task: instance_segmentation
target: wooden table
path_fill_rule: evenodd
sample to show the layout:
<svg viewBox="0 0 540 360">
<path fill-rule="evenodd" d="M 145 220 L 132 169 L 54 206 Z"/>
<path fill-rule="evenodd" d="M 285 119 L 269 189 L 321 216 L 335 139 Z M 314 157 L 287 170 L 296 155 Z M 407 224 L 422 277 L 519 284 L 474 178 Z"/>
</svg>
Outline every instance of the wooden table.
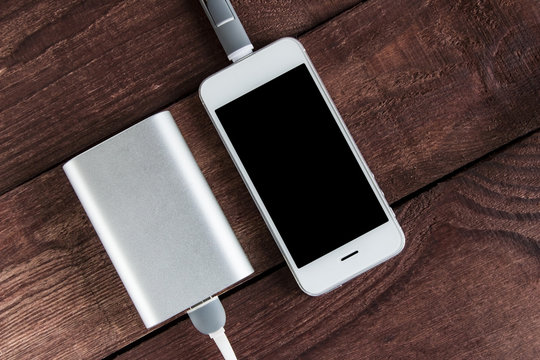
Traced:
<svg viewBox="0 0 540 360">
<path fill-rule="evenodd" d="M 184 314 L 151 331 L 146 331 L 60 166 L 68 159 L 163 108 L 171 111 L 256 270 L 252 277 L 222 296 L 228 314 L 227 333 L 240 359 L 252 359 L 409 359 L 538 359 L 540 352 L 540 42 L 540 6 L 537 0 L 470 0 L 266 1 L 232 0 L 256 48 L 284 36 L 295 36 L 303 43 L 404 229 L 408 243 L 400 255 L 329 294 L 315 298 L 304 295 L 296 285 L 198 99 L 197 86 L 207 76 L 226 66 L 227 61 L 197 1 L 7 0 L 0 4 L 0 359 L 219 359 L 218 350 L 209 338 L 199 335 Z"/>
</svg>

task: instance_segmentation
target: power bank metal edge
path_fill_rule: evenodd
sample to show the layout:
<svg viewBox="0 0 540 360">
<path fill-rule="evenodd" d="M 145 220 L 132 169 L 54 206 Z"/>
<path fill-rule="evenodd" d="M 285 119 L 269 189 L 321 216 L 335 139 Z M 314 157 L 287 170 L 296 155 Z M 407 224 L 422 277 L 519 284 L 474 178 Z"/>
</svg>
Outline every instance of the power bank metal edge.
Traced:
<svg viewBox="0 0 540 360">
<path fill-rule="evenodd" d="M 253 273 L 253 269 L 184 140 L 170 113 L 166 111 L 152 116 L 70 160 L 63 167 L 65 172 L 143 321 L 147 328 L 154 326 L 226 288 Z"/>
</svg>

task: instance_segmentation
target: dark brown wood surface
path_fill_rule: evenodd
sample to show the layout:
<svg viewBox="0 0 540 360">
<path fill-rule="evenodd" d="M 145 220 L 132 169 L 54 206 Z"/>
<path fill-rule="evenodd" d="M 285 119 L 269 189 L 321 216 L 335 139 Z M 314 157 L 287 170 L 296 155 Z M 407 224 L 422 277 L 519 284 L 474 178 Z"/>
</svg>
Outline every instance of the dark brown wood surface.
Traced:
<svg viewBox="0 0 540 360">
<path fill-rule="evenodd" d="M 431 188 L 396 208 L 396 214 L 406 235 L 407 243 L 402 254 L 334 291 L 320 297 L 310 297 L 302 294 L 286 266 L 225 298 L 223 302 L 228 314 L 228 336 L 241 359 L 387 359 L 391 358 L 420 359 L 536 359 L 540 351 L 540 286 L 540 131 Z M 180 351 L 186 359 L 218 359 L 218 351 L 209 338 L 201 337 L 188 320 L 184 320 L 122 354 L 118 359 L 170 359 Z"/>
<path fill-rule="evenodd" d="M 160 109 L 195 91 L 205 77 L 228 65 L 226 57 L 197 0 L 154 1 L 45 1 L 35 2 L 15 0 L 0 4 L 0 175 L 0 194 L 34 176 Z M 254 45 L 261 46 L 283 36 L 293 36 L 305 31 L 350 7 L 360 1 L 296 1 L 284 2 L 239 0 L 234 2 Z"/>
<path fill-rule="evenodd" d="M 313 29 L 300 37 L 363 154 L 391 203 L 409 197 L 399 208 L 400 219 L 412 239 L 404 254 L 354 281 L 347 296 L 343 289 L 315 300 L 300 294 L 196 95 L 192 93 L 203 78 L 227 63 L 197 3 L 93 2 L 58 4 L 10 2 L 0 6 L 0 27 L 6 35 L 0 45 L 0 189 L 12 189 L 0 197 L 0 334 L 0 358 L 98 358 L 116 353 L 153 358 L 152 348 L 163 358 L 216 357 L 215 346 L 196 334 L 182 317 L 150 334 L 145 330 L 60 167 L 62 161 L 173 102 L 170 109 L 257 272 L 254 278 L 225 297 L 229 315 L 228 331 L 240 353 L 248 357 L 358 358 L 362 346 L 369 358 L 378 356 L 378 349 L 387 345 L 380 357 L 431 357 L 440 348 L 450 357 L 509 357 L 511 349 L 520 358 L 532 358 L 540 337 L 534 299 L 538 297 L 538 210 L 538 134 L 498 155 L 517 163 L 487 160 L 485 164 L 462 170 L 468 163 L 540 127 L 540 15 L 536 1 L 406 1 L 370 0 L 344 12 L 354 2 L 234 2 L 255 44 L 260 46 L 283 35 L 293 35 Z M 508 295 L 509 279 L 518 279 L 522 292 L 512 300 Z M 455 171 L 463 172 L 433 188 L 431 184 Z M 444 296 L 456 292 L 456 284 L 464 285 L 453 301 L 443 302 Z M 497 268 L 510 271 L 507 277 L 491 276 Z M 501 314 L 494 318 L 491 301 L 496 301 Z M 468 298 L 480 300 L 468 308 L 463 300 Z M 369 323 L 365 330 L 349 317 Z M 491 234 L 499 253 L 488 246 Z M 170 50 L 196 48 L 191 54 Z M 476 179 L 475 168 L 488 169 Z M 388 323 L 388 314 L 396 312 L 400 315 Z M 431 300 L 445 306 L 432 310 Z M 260 335 L 272 334 L 258 345 Z M 483 260 L 480 251 L 493 251 Z M 514 228 L 523 221 L 523 232 Z M 477 285 L 479 276 L 487 283 Z M 348 350 L 349 342 L 359 345 Z"/>
</svg>

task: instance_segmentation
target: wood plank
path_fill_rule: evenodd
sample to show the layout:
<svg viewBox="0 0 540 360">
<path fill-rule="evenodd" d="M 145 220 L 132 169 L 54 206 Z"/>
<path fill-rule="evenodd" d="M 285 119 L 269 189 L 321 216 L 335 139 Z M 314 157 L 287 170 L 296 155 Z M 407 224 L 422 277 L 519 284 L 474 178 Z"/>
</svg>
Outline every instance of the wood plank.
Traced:
<svg viewBox="0 0 540 360">
<path fill-rule="evenodd" d="M 2 6 L 0 17 L 0 127 L 0 194 L 132 124 L 150 114 L 195 91 L 205 77 L 228 65 L 227 60 L 198 2 L 192 0 L 176 1 L 99 1 L 67 0 L 63 2 L 43 0 L 39 2 L 12 1 Z M 253 1 L 239 0 L 233 2 L 254 44 L 259 47 L 281 37 L 303 33 L 355 4 L 360 0 L 303 2 Z"/>
<path fill-rule="evenodd" d="M 445 57 L 455 50 L 444 42 L 429 57 L 440 61 L 429 69 L 426 58 L 402 58 L 399 49 L 419 46 L 414 34 L 418 31 L 435 34 L 434 43 L 442 39 L 441 30 L 455 27 L 458 37 L 471 37 L 482 28 L 482 22 L 466 21 L 470 9 L 463 5 L 441 20 L 437 17 L 447 5 L 444 1 L 433 2 L 417 16 L 424 26 L 412 19 L 408 27 L 395 22 L 404 9 L 415 11 L 417 3 L 400 4 L 398 9 L 388 0 L 373 0 L 333 20 L 342 25 L 329 25 L 301 37 L 338 105 L 353 135 L 390 201 L 399 199 L 511 140 L 538 127 L 539 117 L 529 90 L 538 92 L 538 47 L 529 41 L 530 33 L 538 32 L 534 3 L 524 0 L 489 19 L 508 30 L 509 35 L 488 37 L 483 45 L 462 49 L 461 57 Z M 0 250 L 5 256 L 0 257 L 0 289 L 5 290 L 0 296 L 0 328 L 6 330 L 0 340 L 0 355 L 7 358 L 96 357 L 104 356 L 128 344 L 146 333 L 60 168 L 56 168 L 0 197 Z M 258 274 L 282 261 L 278 252 L 240 179 L 196 97 L 192 95 L 170 108 L 178 124 Z M 480 71 L 488 72 L 492 65 L 481 59 L 482 47 L 493 48 L 495 43 L 500 50 L 497 59 L 501 68 L 508 67 L 506 80 L 497 82 L 501 86 L 481 87 L 475 81 Z M 436 64 L 441 67 L 439 78 L 433 80 L 434 75 L 421 80 L 412 75 L 407 87 L 403 82 L 412 69 L 426 68 L 438 75 Z M 388 52 L 380 80 L 368 65 L 375 63 Z M 354 59 L 360 55 L 359 44 L 368 38 L 372 42 L 365 52 L 371 56 L 358 62 Z M 335 58 L 323 59 L 324 44 L 338 44 Z M 367 116 L 368 104 L 356 100 L 363 94 L 370 94 L 361 98 L 380 109 L 380 116 Z M 459 107 L 465 100 L 474 102 L 468 113 Z M 506 106 L 494 104 L 488 99 L 501 100 L 505 96 Z M 350 32 L 348 38 L 339 40 L 342 28 Z M 522 55 L 513 57 L 517 46 Z M 363 74 L 370 71 L 372 76 L 366 79 Z M 371 19 L 364 26 L 359 20 Z M 502 112 L 493 114 L 492 106 Z M 339 72 L 332 64 L 337 60 Z M 389 92 L 397 86 L 396 94 Z M 381 15 L 381 7 L 388 10 Z M 524 72 L 532 77 L 524 79 Z"/>
<path fill-rule="evenodd" d="M 484 154 L 484 146 L 495 148 L 501 144 L 492 134 L 497 133 L 508 133 L 509 139 L 525 134 L 517 129 L 534 129 L 540 126 L 540 40 L 540 8 L 535 1 L 466 0 L 457 2 L 434 0 L 369 1 L 350 12 L 339 22 L 329 22 L 302 39 L 351 132 L 356 135 L 358 146 L 370 164 L 381 163 L 380 178 L 391 178 L 393 187 L 385 192 L 392 201 L 398 198 L 397 189 L 409 193 L 446 174 L 445 156 L 451 151 L 454 163 L 450 166 L 457 168 Z M 479 123 L 483 123 L 487 130 L 481 135 L 474 130 Z M 365 121 L 373 124 L 360 130 Z M 516 126 L 507 129 L 508 121 Z"/>
<path fill-rule="evenodd" d="M 426 191 L 397 208 L 396 214 L 406 233 L 407 243 L 402 255 L 363 275 L 329 294 L 315 298 L 302 294 L 286 267 L 258 281 L 223 299 L 227 314 L 226 332 L 240 359 L 411 359 L 495 359 L 536 359 L 540 350 L 540 286 L 540 176 L 540 132 L 537 133 Z M 218 350 L 209 338 L 200 335 L 186 319 L 127 351 L 114 359 L 169 359 L 175 357 L 186 359 L 219 359 Z"/>
</svg>

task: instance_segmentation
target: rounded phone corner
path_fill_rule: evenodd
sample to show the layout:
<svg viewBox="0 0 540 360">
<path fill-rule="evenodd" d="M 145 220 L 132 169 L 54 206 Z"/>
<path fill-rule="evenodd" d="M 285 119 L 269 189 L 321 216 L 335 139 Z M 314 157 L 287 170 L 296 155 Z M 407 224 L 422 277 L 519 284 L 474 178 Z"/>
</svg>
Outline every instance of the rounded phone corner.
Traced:
<svg viewBox="0 0 540 360">
<path fill-rule="evenodd" d="M 342 283 L 336 284 L 332 286 L 325 288 L 315 287 L 311 287 L 305 283 L 303 283 L 291 269 L 291 271 L 300 289 L 306 294 L 313 297 L 317 297 L 325 294 L 342 285 Z"/>
<path fill-rule="evenodd" d="M 393 257 L 397 256 L 398 255 L 404 250 L 405 246 L 405 238 L 403 237 L 404 238 L 400 238 L 400 243 L 396 250 L 392 256 Z"/>
<path fill-rule="evenodd" d="M 289 37 L 284 37 L 277 41 L 286 41 L 294 43 L 295 45 L 299 47 L 303 50 L 305 50 L 301 42 L 297 39 L 293 37 L 287 36 Z"/>
<path fill-rule="evenodd" d="M 395 252 L 391 255 L 393 256 L 396 256 L 401 253 L 405 246 L 406 240 L 405 235 L 401 227 L 397 221 L 397 219 L 395 219 L 395 226 L 397 227 L 398 237 L 399 244 L 398 245 Z"/>
<path fill-rule="evenodd" d="M 282 50 L 285 51 L 291 51 L 295 52 L 300 51 L 303 55 L 305 57 L 307 52 L 306 51 L 301 42 L 297 39 L 293 37 L 283 37 L 273 43 L 284 49 Z"/>
<path fill-rule="evenodd" d="M 343 285 L 343 283 L 339 283 L 335 285 L 321 290 L 320 289 L 314 290 L 310 290 L 308 289 L 298 281 L 297 282 L 301 290 L 306 294 L 310 296 L 315 297 L 321 296 L 328 293 L 337 288 Z"/>
<path fill-rule="evenodd" d="M 208 81 L 211 77 L 212 76 L 205 78 L 200 84 L 198 90 L 198 94 L 200 99 L 204 104 L 204 94 L 206 85 Z"/>
<path fill-rule="evenodd" d="M 322 295 L 328 291 L 312 291 L 307 289 L 303 284 L 298 281 L 297 282 L 301 290 L 306 294 L 310 296 L 315 297 Z"/>
</svg>

